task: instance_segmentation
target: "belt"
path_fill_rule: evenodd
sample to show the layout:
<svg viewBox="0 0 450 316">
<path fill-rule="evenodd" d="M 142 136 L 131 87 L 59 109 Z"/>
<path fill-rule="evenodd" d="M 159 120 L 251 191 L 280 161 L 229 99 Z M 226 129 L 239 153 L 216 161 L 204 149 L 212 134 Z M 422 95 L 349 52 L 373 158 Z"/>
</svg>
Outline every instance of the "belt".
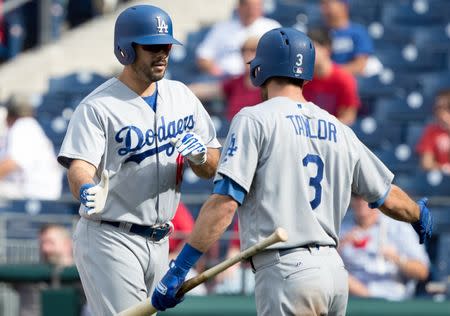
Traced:
<svg viewBox="0 0 450 316">
<path fill-rule="evenodd" d="M 172 232 L 172 226 L 167 223 L 161 226 L 147 226 L 122 222 L 118 222 L 103 220 L 101 220 L 100 223 L 105 224 L 119 228 L 121 228 L 132 233 L 139 235 L 145 238 L 151 239 L 153 241 L 158 241 L 162 239 L 168 235 Z"/>
<path fill-rule="evenodd" d="M 313 244 L 309 244 L 307 245 L 297 246 L 289 248 L 275 249 L 274 250 L 278 251 L 279 256 L 281 257 L 295 252 L 308 250 L 315 249 L 319 250 L 321 248 L 336 248 L 336 246 L 332 245 L 325 245 Z M 250 258 L 249 261 L 253 271 L 254 273 L 256 270 L 253 262 L 253 258 Z"/>
<path fill-rule="evenodd" d="M 336 246 L 332 245 L 327 245 L 311 244 L 307 244 L 309 245 L 305 245 L 288 248 L 278 249 L 278 250 L 280 257 L 294 252 L 308 250 L 314 249 L 314 248 L 318 250 L 318 249 L 323 248 L 336 248 Z"/>
</svg>

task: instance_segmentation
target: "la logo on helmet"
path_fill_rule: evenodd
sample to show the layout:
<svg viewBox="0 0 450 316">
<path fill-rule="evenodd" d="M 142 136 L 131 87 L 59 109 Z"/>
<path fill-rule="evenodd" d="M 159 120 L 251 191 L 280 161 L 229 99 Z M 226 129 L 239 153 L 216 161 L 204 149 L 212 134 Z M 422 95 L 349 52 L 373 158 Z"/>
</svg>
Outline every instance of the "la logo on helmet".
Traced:
<svg viewBox="0 0 450 316">
<path fill-rule="evenodd" d="M 168 33 L 168 25 L 164 22 L 166 21 L 162 20 L 160 16 L 157 16 L 157 25 L 158 33 Z"/>
</svg>

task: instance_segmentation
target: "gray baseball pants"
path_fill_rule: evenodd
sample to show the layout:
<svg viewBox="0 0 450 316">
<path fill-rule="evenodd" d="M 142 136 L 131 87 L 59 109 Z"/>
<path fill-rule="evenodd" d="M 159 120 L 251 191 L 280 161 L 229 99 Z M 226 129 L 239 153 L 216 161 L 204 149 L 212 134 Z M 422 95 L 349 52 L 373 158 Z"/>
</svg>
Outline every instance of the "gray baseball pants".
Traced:
<svg viewBox="0 0 450 316">
<path fill-rule="evenodd" d="M 348 297 L 348 275 L 341 258 L 334 247 L 310 247 L 308 248 L 299 248 L 292 252 L 284 253 L 277 250 L 269 250 L 252 257 L 252 261 L 255 271 L 255 296 L 258 316 L 276 316 L 299 315 L 303 316 L 316 315 L 345 315 Z"/>
<path fill-rule="evenodd" d="M 168 236 L 156 242 L 109 225 L 94 221 L 81 218 L 74 233 L 74 255 L 75 261 L 87 299 L 89 307 L 95 316 L 111 316 L 138 303 L 152 294 L 153 290 L 168 268 Z"/>
</svg>

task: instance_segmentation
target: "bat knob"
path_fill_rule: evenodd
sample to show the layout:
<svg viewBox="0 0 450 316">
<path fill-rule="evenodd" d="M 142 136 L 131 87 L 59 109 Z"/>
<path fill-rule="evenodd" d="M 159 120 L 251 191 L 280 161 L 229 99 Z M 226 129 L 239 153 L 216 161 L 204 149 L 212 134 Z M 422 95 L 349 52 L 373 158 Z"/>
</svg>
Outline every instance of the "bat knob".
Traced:
<svg viewBox="0 0 450 316">
<path fill-rule="evenodd" d="M 288 240 L 288 234 L 286 230 L 284 228 L 278 227 L 274 232 L 277 237 L 278 237 L 279 241 L 280 241 L 284 242 Z"/>
</svg>

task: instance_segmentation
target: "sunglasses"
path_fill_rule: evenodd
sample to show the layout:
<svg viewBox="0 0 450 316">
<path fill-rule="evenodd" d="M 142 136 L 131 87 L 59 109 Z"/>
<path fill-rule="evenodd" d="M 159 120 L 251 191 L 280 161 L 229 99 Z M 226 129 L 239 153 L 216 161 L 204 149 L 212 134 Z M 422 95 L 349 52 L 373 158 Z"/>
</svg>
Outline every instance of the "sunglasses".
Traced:
<svg viewBox="0 0 450 316">
<path fill-rule="evenodd" d="M 159 44 L 155 45 L 140 45 L 144 51 L 152 53 L 157 53 L 161 51 L 168 53 L 171 49 L 172 48 L 172 44 Z"/>
</svg>

